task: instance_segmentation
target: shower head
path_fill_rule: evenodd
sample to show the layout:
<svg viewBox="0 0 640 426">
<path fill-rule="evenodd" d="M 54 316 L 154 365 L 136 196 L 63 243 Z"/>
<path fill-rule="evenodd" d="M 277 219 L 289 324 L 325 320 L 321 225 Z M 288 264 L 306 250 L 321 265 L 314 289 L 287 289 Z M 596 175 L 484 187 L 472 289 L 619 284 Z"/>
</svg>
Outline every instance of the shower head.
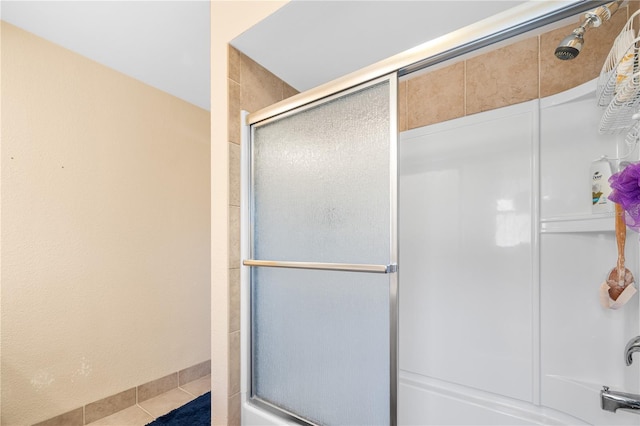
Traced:
<svg viewBox="0 0 640 426">
<path fill-rule="evenodd" d="M 584 42 L 583 36 L 585 31 L 582 27 L 579 27 L 574 30 L 571 35 L 568 36 L 563 39 L 558 46 L 555 51 L 555 55 L 558 59 L 563 60 L 570 60 L 575 58 L 580 52 L 583 46 Z"/>
<path fill-rule="evenodd" d="M 561 60 L 571 60 L 578 56 L 584 44 L 584 34 L 589 27 L 598 27 L 604 22 L 609 20 L 613 14 L 617 11 L 624 0 L 618 0 L 613 2 L 606 4 L 586 13 L 582 24 L 577 28 L 568 36 L 563 39 L 555 50 L 555 56 Z"/>
</svg>

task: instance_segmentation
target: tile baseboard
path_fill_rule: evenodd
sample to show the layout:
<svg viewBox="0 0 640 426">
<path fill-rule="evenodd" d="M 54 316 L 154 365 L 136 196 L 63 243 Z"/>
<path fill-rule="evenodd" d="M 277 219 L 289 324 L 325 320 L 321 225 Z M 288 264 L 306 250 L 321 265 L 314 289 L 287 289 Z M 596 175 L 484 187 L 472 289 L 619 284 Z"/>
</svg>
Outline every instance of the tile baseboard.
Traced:
<svg viewBox="0 0 640 426">
<path fill-rule="evenodd" d="M 211 374 L 211 359 L 152 381 L 148 382 L 91 403 L 38 423 L 32 426 L 83 426 L 111 415 L 173 389 Z"/>
</svg>

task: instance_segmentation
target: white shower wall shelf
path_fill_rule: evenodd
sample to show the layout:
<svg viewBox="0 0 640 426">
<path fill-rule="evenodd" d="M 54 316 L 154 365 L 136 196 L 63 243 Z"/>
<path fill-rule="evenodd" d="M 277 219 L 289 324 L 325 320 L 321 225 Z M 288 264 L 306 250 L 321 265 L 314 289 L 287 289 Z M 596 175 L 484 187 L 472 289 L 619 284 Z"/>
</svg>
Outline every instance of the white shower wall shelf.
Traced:
<svg viewBox="0 0 640 426">
<path fill-rule="evenodd" d="M 596 91 L 598 80 L 595 79 L 560 93 L 540 99 L 541 120 L 540 143 L 540 168 L 541 182 L 539 232 L 543 234 L 596 233 L 615 233 L 613 205 L 610 212 L 592 213 L 589 167 L 594 160 L 606 156 L 610 159 L 618 158 L 626 154 L 629 149 L 620 135 L 603 135 L 598 133 L 598 126 L 601 116 L 601 108 L 597 107 Z"/>
<path fill-rule="evenodd" d="M 611 232 L 615 232 L 614 212 L 609 213 L 589 214 L 555 217 L 541 218 L 540 223 L 540 232 L 544 234 L 553 233 L 588 233 Z"/>
</svg>

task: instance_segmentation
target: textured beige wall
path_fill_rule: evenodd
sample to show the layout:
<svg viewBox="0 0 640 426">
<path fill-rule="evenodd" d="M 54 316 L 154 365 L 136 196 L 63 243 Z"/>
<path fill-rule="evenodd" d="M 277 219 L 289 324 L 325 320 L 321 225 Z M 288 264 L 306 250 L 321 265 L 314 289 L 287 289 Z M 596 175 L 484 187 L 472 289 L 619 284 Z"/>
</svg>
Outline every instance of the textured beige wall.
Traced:
<svg viewBox="0 0 640 426">
<path fill-rule="evenodd" d="M 2 22 L 1 69 L 2 120 L 1 175 L 2 188 L 1 257 L 2 425 L 22 425 L 37 422 L 209 359 L 210 344 L 210 113 Z"/>
<path fill-rule="evenodd" d="M 239 342 L 239 331 L 234 331 L 236 326 L 232 317 L 235 313 L 230 310 L 230 302 L 234 307 L 237 302 L 237 295 L 232 299 L 231 293 L 239 285 L 238 278 L 233 275 L 237 268 L 230 268 L 230 261 L 238 249 L 230 246 L 237 240 L 234 235 L 239 226 L 234 210 L 238 209 L 230 193 L 230 161 L 236 163 L 237 150 L 230 139 L 230 133 L 239 132 L 239 127 L 233 123 L 229 126 L 230 110 L 236 110 L 239 105 L 230 105 L 231 98 L 228 90 L 234 90 L 227 77 L 234 72 L 228 60 L 228 43 L 237 36 L 287 3 L 286 1 L 211 1 L 211 97 L 211 192 L 212 196 L 211 215 L 212 239 L 211 243 L 212 277 L 211 283 L 212 379 L 212 425 L 240 425 L 240 393 L 235 389 Z"/>
</svg>

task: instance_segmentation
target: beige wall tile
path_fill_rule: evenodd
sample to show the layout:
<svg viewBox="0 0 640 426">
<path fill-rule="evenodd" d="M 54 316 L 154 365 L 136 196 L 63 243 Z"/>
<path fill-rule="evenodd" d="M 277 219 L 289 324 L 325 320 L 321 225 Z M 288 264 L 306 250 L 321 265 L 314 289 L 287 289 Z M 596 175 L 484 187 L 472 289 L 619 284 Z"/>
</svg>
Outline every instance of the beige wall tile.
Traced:
<svg viewBox="0 0 640 426">
<path fill-rule="evenodd" d="M 207 375 L 199 379 L 186 384 L 180 388 L 185 391 L 196 397 L 205 394 L 211 390 L 211 376 Z"/>
<path fill-rule="evenodd" d="M 228 78 L 238 83 L 241 83 L 241 53 L 231 45 L 228 45 Z"/>
<path fill-rule="evenodd" d="M 143 426 L 148 424 L 154 420 L 151 416 L 138 406 L 133 406 L 89 424 L 91 426 Z"/>
<path fill-rule="evenodd" d="M 236 394 L 230 397 L 229 399 L 228 414 L 229 412 L 228 422 L 228 426 L 241 426 L 241 404 L 240 393 L 236 393 Z"/>
<path fill-rule="evenodd" d="M 286 83 L 283 82 L 283 99 L 286 99 L 299 93 L 299 91 L 294 88 Z"/>
<path fill-rule="evenodd" d="M 236 206 L 230 206 L 229 209 L 229 268 L 240 268 L 240 208 Z"/>
<path fill-rule="evenodd" d="M 540 35 L 540 96 L 544 97 L 556 94 L 589 81 L 599 76 L 602 67 L 615 38 L 626 22 L 626 10 L 621 10 L 613 16 L 611 20 L 596 28 L 590 28 L 585 35 L 585 43 L 580 54 L 573 60 L 560 60 L 555 57 L 554 52 L 559 42 L 576 28 L 578 21 L 574 24 Z"/>
<path fill-rule="evenodd" d="M 241 59 L 241 109 L 251 112 L 255 112 L 281 100 L 283 95 L 283 82 L 277 77 L 253 60 L 242 54 Z"/>
<path fill-rule="evenodd" d="M 229 306 L 229 332 L 240 331 L 240 269 L 229 269 L 229 299 L 230 297 Z"/>
<path fill-rule="evenodd" d="M 538 97 L 538 84 L 539 80 L 538 63 L 538 37 L 533 37 L 493 51 L 468 60 L 466 66 L 466 115 L 524 102 Z"/>
<path fill-rule="evenodd" d="M 464 112 L 464 64 L 461 62 L 414 78 L 407 81 L 407 128 L 411 129 L 463 116 Z"/>
<path fill-rule="evenodd" d="M 241 192 L 241 151 L 240 146 L 233 143 L 229 143 L 229 204 L 233 206 L 240 206 Z"/>
<path fill-rule="evenodd" d="M 137 399 L 138 403 L 157 396 L 170 390 L 178 387 L 178 373 L 174 373 L 161 378 L 144 384 L 137 387 Z"/>
<path fill-rule="evenodd" d="M 33 426 L 81 426 L 84 424 L 83 415 L 83 408 L 79 408 L 74 410 L 44 421 L 36 424 Z"/>
<path fill-rule="evenodd" d="M 241 110 L 240 106 L 241 86 L 237 83 L 230 79 L 228 79 L 229 102 L 228 115 L 229 142 L 232 142 L 236 144 L 240 144 L 241 138 L 241 120 L 240 116 Z"/>
<path fill-rule="evenodd" d="M 208 360 L 191 367 L 189 367 L 178 372 L 178 382 L 179 386 L 186 384 L 211 374 L 211 362 L 212 361 Z"/>
<path fill-rule="evenodd" d="M 111 415 L 117 412 L 136 404 L 136 391 L 135 387 L 95 402 L 89 404 L 85 406 L 85 422 L 89 423 Z"/>
<path fill-rule="evenodd" d="M 628 4 L 627 11 L 627 19 L 630 19 L 633 14 L 639 10 L 640 10 L 640 0 L 630 0 Z M 640 16 L 637 16 L 634 20 L 634 28 L 638 28 L 638 25 L 640 25 Z"/>
<path fill-rule="evenodd" d="M 407 121 L 407 81 L 400 81 L 398 84 L 398 131 L 400 132 L 408 130 Z"/>
<path fill-rule="evenodd" d="M 238 127 L 233 127 L 233 136 L 230 136 L 229 157 L 229 265 L 230 269 L 229 274 L 229 341 L 230 345 L 229 360 L 229 395 L 236 394 L 234 398 L 229 399 L 229 425 L 240 424 L 240 385 L 240 302 L 240 208 L 240 147 L 236 145 L 240 143 L 240 123 L 238 119 Z M 254 112 L 289 97 L 299 93 L 298 91 L 240 52 L 230 50 L 229 59 L 229 77 L 240 84 L 239 89 L 240 93 L 238 111 L 243 110 Z M 236 80 L 232 75 L 238 69 L 232 62 L 239 58 L 239 75 Z M 236 111 L 236 106 L 231 104 L 234 98 L 230 98 L 230 109 Z M 229 129 L 237 124 L 230 122 Z M 235 87 L 229 90 L 231 96 Z"/>
<path fill-rule="evenodd" d="M 241 391 L 240 390 L 240 331 L 237 331 L 229 334 L 229 396 Z"/>
<path fill-rule="evenodd" d="M 195 399 L 194 396 L 178 388 L 175 388 L 138 404 L 145 410 L 156 418 L 168 413 L 173 410 Z"/>
</svg>

